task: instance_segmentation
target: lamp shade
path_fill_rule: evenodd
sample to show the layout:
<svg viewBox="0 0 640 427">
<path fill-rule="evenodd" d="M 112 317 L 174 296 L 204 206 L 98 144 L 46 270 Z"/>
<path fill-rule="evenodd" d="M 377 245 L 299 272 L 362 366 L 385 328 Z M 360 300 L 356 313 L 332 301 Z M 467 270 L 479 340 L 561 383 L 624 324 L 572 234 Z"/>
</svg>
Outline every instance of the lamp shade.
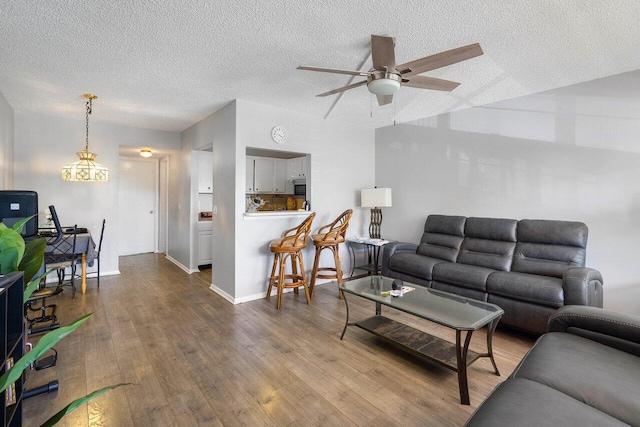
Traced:
<svg viewBox="0 0 640 427">
<path fill-rule="evenodd" d="M 392 195 L 391 188 L 371 188 L 369 189 L 361 189 L 361 207 L 392 207 Z"/>
</svg>

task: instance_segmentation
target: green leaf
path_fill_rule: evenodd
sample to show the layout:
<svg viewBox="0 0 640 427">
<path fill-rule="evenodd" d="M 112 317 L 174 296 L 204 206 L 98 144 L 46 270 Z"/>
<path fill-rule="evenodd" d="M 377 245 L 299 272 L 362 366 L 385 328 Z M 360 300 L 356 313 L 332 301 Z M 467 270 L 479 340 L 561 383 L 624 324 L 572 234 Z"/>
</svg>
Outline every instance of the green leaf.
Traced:
<svg viewBox="0 0 640 427">
<path fill-rule="evenodd" d="M 49 270 L 43 274 L 32 280 L 25 288 L 23 295 L 23 302 L 26 303 L 27 301 L 33 293 L 38 287 L 40 283 L 41 280 L 46 276 L 52 272 L 56 271 L 56 269 L 54 268 Z"/>
<path fill-rule="evenodd" d="M 25 249 L 25 245 L 24 240 L 20 234 L 14 230 L 5 227 L 4 229 L 0 229 L 0 274 L 4 274 L 17 271 L 18 265 L 23 256 Z"/>
<path fill-rule="evenodd" d="M 28 352 L 14 364 L 14 366 L 4 373 L 0 378 L 0 392 L 4 391 L 10 384 L 14 383 L 31 364 L 61 340 L 74 331 L 94 314 L 90 313 L 79 318 L 72 324 L 49 332 L 41 338 L 37 344 L 32 350 Z"/>
<path fill-rule="evenodd" d="M 32 279 L 38 272 L 42 266 L 44 259 L 44 255 L 46 244 L 46 240 L 43 238 L 36 238 L 26 243 L 24 253 L 19 263 L 18 268 L 20 271 L 24 271 L 24 279 L 28 284 Z"/>
<path fill-rule="evenodd" d="M 15 223 L 14 224 L 12 228 L 16 231 L 16 232 L 21 233 L 24 226 L 28 221 L 37 216 L 37 214 L 34 214 L 34 215 L 21 219 Z"/>
<path fill-rule="evenodd" d="M 127 385 L 131 385 L 133 383 L 121 383 L 109 386 L 95 391 L 87 395 L 72 402 L 41 425 L 41 427 L 49 427 L 54 425 L 58 423 L 62 417 L 69 413 L 81 405 L 98 396 L 110 390 L 118 387 Z"/>
</svg>

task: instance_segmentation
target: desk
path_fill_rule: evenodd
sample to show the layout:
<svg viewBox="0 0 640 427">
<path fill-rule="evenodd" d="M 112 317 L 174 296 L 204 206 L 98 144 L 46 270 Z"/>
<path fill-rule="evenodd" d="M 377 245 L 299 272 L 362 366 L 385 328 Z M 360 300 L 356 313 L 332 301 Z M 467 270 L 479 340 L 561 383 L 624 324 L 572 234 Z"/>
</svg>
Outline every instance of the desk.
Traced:
<svg viewBox="0 0 640 427">
<path fill-rule="evenodd" d="M 90 233 L 78 233 L 76 236 L 75 255 L 81 255 L 81 292 L 82 294 L 86 293 L 86 275 L 87 265 L 92 266 L 95 256 L 95 249 L 96 245 L 92 238 Z M 70 252 L 73 244 L 73 235 L 65 233 L 53 253 L 65 253 Z M 52 247 L 47 247 L 44 253 L 48 253 L 52 251 Z M 48 231 L 51 229 L 45 229 Z M 45 230 L 41 228 L 40 230 Z"/>
<path fill-rule="evenodd" d="M 351 261 L 351 271 L 350 275 L 352 277 L 355 269 L 360 269 L 368 271 L 368 274 L 379 275 L 379 258 L 381 247 L 393 241 L 388 240 L 362 237 L 355 236 L 357 237 L 351 237 L 346 240 L 349 244 L 348 246 L 350 253 Z M 352 246 L 354 244 L 364 245 L 367 253 L 367 265 L 355 266 L 356 258 L 355 251 Z"/>
</svg>

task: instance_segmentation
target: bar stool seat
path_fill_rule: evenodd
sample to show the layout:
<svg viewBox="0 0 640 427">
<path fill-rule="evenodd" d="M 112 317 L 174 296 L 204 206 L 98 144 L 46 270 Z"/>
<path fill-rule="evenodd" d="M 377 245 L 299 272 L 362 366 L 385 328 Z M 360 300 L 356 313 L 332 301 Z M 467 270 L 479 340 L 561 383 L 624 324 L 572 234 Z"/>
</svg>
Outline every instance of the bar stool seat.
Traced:
<svg viewBox="0 0 640 427">
<path fill-rule="evenodd" d="M 308 305 L 311 299 L 304 266 L 302 251 L 306 246 L 315 213 L 312 213 L 297 227 L 285 231 L 282 238 L 276 239 L 270 242 L 270 251 L 275 254 L 266 297 L 269 301 L 273 286 L 277 287 L 277 292 L 276 309 L 281 309 L 283 292 L 285 288 L 293 288 L 295 293 L 298 294 L 298 288 L 303 287 Z M 288 259 L 291 273 L 286 273 L 287 261 Z"/>
<path fill-rule="evenodd" d="M 344 212 L 333 222 L 320 228 L 317 234 L 313 235 L 312 239 L 316 249 L 315 254 L 314 264 L 311 277 L 310 292 L 312 298 L 313 296 L 316 280 L 317 278 L 324 279 L 336 279 L 339 285 L 343 283 L 342 276 L 342 272 L 339 255 L 339 244 L 345 242 L 345 236 L 353 211 L 350 209 Z M 334 263 L 334 267 L 320 267 L 319 265 L 321 252 L 327 248 L 333 253 Z M 338 292 L 341 299 L 342 297 L 342 292 Z"/>
</svg>

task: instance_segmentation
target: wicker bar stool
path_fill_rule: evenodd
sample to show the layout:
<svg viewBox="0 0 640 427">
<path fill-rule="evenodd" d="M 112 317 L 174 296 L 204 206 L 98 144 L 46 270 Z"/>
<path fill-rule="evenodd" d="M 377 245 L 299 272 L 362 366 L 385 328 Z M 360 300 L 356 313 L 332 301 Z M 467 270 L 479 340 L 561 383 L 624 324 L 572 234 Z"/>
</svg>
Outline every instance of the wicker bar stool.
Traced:
<svg viewBox="0 0 640 427">
<path fill-rule="evenodd" d="M 273 285 L 277 287 L 277 294 L 276 309 L 280 309 L 282 302 L 282 297 L 284 288 L 293 288 L 297 295 L 299 287 L 304 287 L 305 295 L 308 305 L 310 302 L 310 293 L 308 285 L 301 251 L 306 247 L 306 243 L 309 236 L 312 222 L 316 213 L 311 213 L 299 226 L 285 231 L 282 238 L 273 240 L 270 244 L 270 250 L 274 255 L 274 260 L 269 282 L 266 298 L 269 301 Z M 291 274 L 285 272 L 287 259 L 290 259 Z"/>
<path fill-rule="evenodd" d="M 336 279 L 339 285 L 343 283 L 342 277 L 342 273 L 339 255 L 339 244 L 345 242 L 345 236 L 353 211 L 350 209 L 344 212 L 333 222 L 320 228 L 318 234 L 311 236 L 316 249 L 314 263 L 311 278 L 310 291 L 312 298 L 314 293 L 315 283 L 317 278 L 326 279 Z M 319 267 L 320 255 L 324 249 L 330 249 L 333 254 L 335 267 Z M 342 298 L 341 290 L 338 295 Z"/>
</svg>

